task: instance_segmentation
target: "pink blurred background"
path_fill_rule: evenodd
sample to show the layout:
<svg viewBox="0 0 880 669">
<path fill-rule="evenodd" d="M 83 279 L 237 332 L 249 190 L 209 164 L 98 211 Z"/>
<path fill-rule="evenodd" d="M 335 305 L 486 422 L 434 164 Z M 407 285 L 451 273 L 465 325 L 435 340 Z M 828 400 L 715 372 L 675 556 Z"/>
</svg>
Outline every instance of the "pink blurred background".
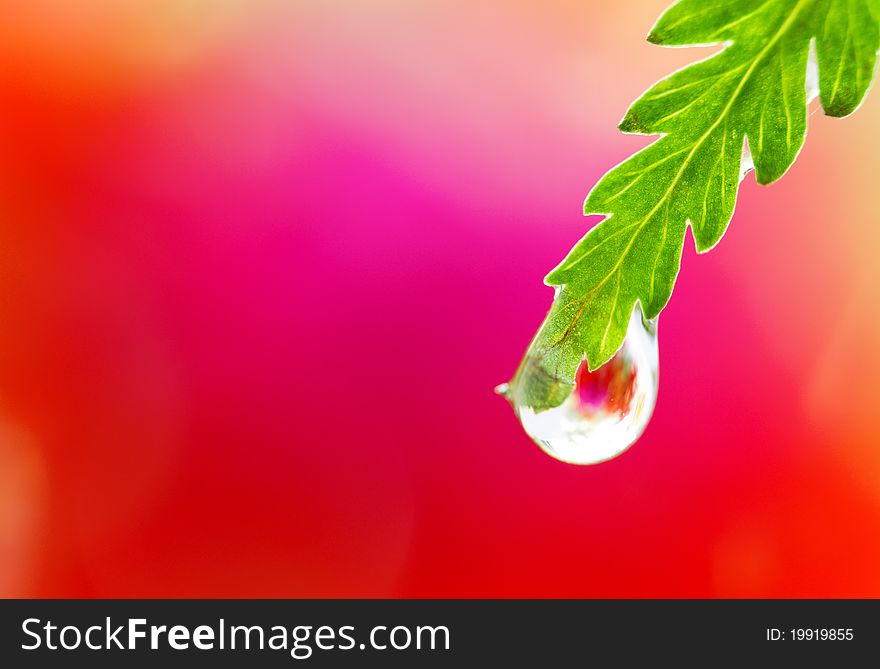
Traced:
<svg viewBox="0 0 880 669">
<path fill-rule="evenodd" d="M 579 213 L 585 193 L 604 171 L 647 141 L 614 131 L 629 102 L 656 79 L 707 52 L 647 46 L 643 39 L 666 0 L 613 3 L 583 0 L 395 0 L 197 1 L 36 0 L 0 9 L 0 596 L 319 596 L 323 597 L 572 596 L 600 597 L 880 596 L 880 315 L 875 306 L 880 276 L 880 204 L 876 191 L 880 128 L 880 93 L 844 122 L 814 114 L 801 160 L 778 185 L 759 189 L 748 177 L 732 227 L 718 249 L 698 259 L 688 237 L 676 293 L 660 320 L 661 395 L 646 436 L 620 459 L 584 469 L 552 461 L 527 439 L 492 386 L 509 378 L 553 296 L 540 279 L 592 224 Z"/>
</svg>

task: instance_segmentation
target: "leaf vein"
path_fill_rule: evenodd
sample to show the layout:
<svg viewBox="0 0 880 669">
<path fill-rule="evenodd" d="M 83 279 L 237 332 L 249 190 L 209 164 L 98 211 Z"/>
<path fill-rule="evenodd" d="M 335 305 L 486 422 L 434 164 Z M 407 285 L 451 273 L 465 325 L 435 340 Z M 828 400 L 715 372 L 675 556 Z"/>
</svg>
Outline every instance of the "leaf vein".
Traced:
<svg viewBox="0 0 880 669">
<path fill-rule="evenodd" d="M 728 23 L 711 34 L 708 39 L 712 40 L 718 37 L 720 37 L 723 32 L 732 27 L 734 27 L 750 19 L 764 11 L 771 5 L 771 0 L 765 0 L 758 8 Z"/>
</svg>

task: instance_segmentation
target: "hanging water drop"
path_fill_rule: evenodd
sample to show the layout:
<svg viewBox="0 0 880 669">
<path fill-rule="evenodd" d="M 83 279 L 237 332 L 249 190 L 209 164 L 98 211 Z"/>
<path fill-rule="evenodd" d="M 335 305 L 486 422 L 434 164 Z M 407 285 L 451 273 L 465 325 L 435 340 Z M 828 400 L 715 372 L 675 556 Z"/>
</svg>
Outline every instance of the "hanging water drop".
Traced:
<svg viewBox="0 0 880 669">
<path fill-rule="evenodd" d="M 559 460 L 574 464 L 594 464 L 614 458 L 632 445 L 643 433 L 651 416 L 656 400 L 659 380 L 658 363 L 657 322 L 645 320 L 637 303 L 632 313 L 624 343 L 612 359 L 598 369 L 590 372 L 585 359 L 577 370 L 574 385 L 551 378 L 538 361 L 528 355 L 513 381 L 496 389 L 510 400 L 526 432 L 546 453 Z M 535 410 L 531 401 L 537 387 L 545 399 L 556 395 L 550 402 L 555 408 Z"/>
</svg>

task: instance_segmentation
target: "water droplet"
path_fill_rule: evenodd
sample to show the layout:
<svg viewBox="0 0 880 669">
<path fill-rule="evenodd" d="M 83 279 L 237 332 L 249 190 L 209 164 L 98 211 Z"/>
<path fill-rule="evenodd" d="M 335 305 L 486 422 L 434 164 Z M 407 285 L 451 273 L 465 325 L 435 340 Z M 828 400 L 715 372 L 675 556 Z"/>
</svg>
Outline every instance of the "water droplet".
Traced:
<svg viewBox="0 0 880 669">
<path fill-rule="evenodd" d="M 526 432 L 546 453 L 559 460 L 574 464 L 595 464 L 616 457 L 632 445 L 643 433 L 651 416 L 656 400 L 659 380 L 658 363 L 657 322 L 645 320 L 637 304 L 633 311 L 623 345 L 613 358 L 597 370 L 590 372 L 585 360 L 578 368 L 574 384 L 547 383 L 547 379 L 526 378 L 548 373 L 538 363 L 531 365 L 527 356 L 517 377 L 510 385 L 498 390 L 510 400 Z M 547 389 L 545 397 L 552 393 L 565 393 L 565 398 L 554 408 L 536 411 L 529 406 L 524 394 L 530 382 Z"/>
</svg>

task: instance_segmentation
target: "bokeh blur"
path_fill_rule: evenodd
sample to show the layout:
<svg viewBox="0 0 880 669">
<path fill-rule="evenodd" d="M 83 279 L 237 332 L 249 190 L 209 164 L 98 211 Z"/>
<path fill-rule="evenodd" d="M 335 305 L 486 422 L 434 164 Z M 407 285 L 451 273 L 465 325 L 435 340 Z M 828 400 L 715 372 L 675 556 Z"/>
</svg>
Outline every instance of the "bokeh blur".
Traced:
<svg viewBox="0 0 880 669">
<path fill-rule="evenodd" d="M 657 413 L 643 438 L 619 459 L 581 469 L 552 460 L 530 442 L 493 386 L 509 378 L 553 297 L 541 279 L 596 220 L 580 216 L 583 197 L 604 171 L 650 140 L 618 134 L 614 127 L 629 103 L 654 80 L 709 51 L 652 47 L 643 40 L 667 0 L 140 0 L 29 0 L 0 8 L 0 596 L 555 597 L 880 596 L 880 311 L 876 311 L 880 248 L 880 91 L 843 122 L 814 113 L 801 159 L 781 182 L 765 189 L 746 179 L 732 226 L 717 250 L 698 258 L 688 237 L 677 289 L 660 320 L 661 380 Z"/>
</svg>

